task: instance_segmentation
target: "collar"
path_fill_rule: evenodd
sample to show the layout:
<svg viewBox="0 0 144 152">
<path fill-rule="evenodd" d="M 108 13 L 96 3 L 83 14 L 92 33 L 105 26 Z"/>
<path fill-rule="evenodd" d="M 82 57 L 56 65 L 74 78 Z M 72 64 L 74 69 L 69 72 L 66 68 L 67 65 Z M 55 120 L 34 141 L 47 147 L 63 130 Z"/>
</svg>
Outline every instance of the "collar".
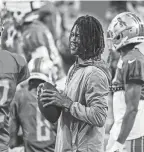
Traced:
<svg viewBox="0 0 144 152">
<path fill-rule="evenodd" d="M 82 66 L 80 67 L 91 65 L 98 61 L 98 62 L 102 60 L 100 58 L 99 60 L 91 59 L 91 58 L 87 60 L 83 60 L 80 58 L 78 56 L 74 64 L 76 66 Z"/>
<path fill-rule="evenodd" d="M 107 64 L 104 60 L 100 59 L 95 60 L 97 59 L 92 59 L 84 60 L 77 58 L 75 64 L 74 62 L 74 67 L 72 68 L 79 67 L 77 68 L 81 67 L 94 66 L 102 70 L 106 75 L 108 79 L 110 85 L 111 83 L 111 72 L 110 72 L 108 64 Z"/>
</svg>

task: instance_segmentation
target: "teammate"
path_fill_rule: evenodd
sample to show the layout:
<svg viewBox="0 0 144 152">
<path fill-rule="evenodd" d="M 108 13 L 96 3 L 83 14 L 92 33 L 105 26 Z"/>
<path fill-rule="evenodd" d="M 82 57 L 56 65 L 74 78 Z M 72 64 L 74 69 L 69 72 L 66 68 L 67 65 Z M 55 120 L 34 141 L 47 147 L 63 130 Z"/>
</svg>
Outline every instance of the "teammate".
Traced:
<svg viewBox="0 0 144 152">
<path fill-rule="evenodd" d="M 11 114 L 10 136 L 11 137 L 10 142 L 10 147 L 13 148 L 17 146 L 17 138 L 18 132 L 20 125 L 22 128 L 23 134 L 24 146 L 25 152 L 54 152 L 55 143 L 56 131 L 56 124 L 52 124 L 45 119 L 41 114 L 38 107 L 37 96 L 37 88 L 40 83 L 49 82 L 53 83 L 51 76 L 49 68 L 50 69 L 52 64 L 47 62 L 47 60 L 43 58 L 39 58 L 35 59 L 32 59 L 29 63 L 29 69 L 31 73 L 31 75 L 28 81 L 28 89 L 22 89 L 17 92 L 16 93 L 14 100 L 12 103 Z M 47 76 L 44 72 L 48 72 Z M 45 68 L 48 67 L 47 69 Z"/>
<path fill-rule="evenodd" d="M 64 61 L 65 59 L 61 57 L 64 56 L 60 53 L 59 52 L 58 48 L 55 43 L 56 43 L 54 36 L 52 31 L 56 31 L 55 28 L 58 29 L 59 29 L 60 25 L 58 24 L 57 26 L 56 22 L 59 22 L 56 20 L 58 20 L 56 16 L 60 16 L 54 11 L 55 9 L 54 4 L 53 6 L 52 2 L 47 2 L 49 3 L 45 5 L 38 11 L 39 13 L 39 18 L 36 20 L 32 21 L 32 22 L 26 29 L 23 33 L 24 43 L 24 51 L 28 62 L 31 58 L 47 57 L 50 62 L 52 61 L 55 65 L 55 68 L 57 65 L 58 70 L 57 85 L 61 85 L 64 86 L 66 77 L 67 70 L 69 67 L 69 65 Z M 57 28 L 54 26 L 52 25 L 55 24 L 56 24 Z M 65 48 L 61 48 L 62 52 Z M 70 59 L 66 59 L 70 61 L 72 60 Z M 60 38 L 59 38 L 60 40 L 62 39 Z M 67 56 L 66 56 L 67 58 L 69 57 Z"/>
<path fill-rule="evenodd" d="M 63 69 L 63 64 L 62 59 L 57 48 L 55 43 L 54 38 L 49 28 L 44 23 L 45 20 L 51 22 L 51 18 L 53 18 L 53 11 L 52 11 L 50 6 L 47 7 L 46 7 L 46 9 L 42 10 L 44 11 L 40 13 L 40 15 L 39 19 L 32 21 L 32 22 L 23 32 L 23 43 L 24 53 L 28 62 L 33 58 L 46 57 L 50 58 L 48 60 L 52 61 L 59 69 L 59 75 L 58 79 L 60 79 L 64 77 L 65 75 L 65 73 Z"/>
<path fill-rule="evenodd" d="M 140 43 L 144 42 L 144 24 L 142 20 L 136 15 L 127 11 L 116 16 L 111 22 L 108 28 L 107 37 L 108 45 L 111 50 L 120 52 L 120 58 L 117 65 L 117 69 L 112 84 L 111 90 L 114 92 L 113 97 L 113 105 L 114 123 L 110 132 L 110 136 L 107 147 L 107 152 L 123 152 L 125 148 L 126 152 L 140 152 L 144 151 L 144 120 L 143 122 L 144 116 L 144 55 L 141 49 L 137 49 Z"/>
<path fill-rule="evenodd" d="M 8 151 L 9 143 L 9 112 L 10 104 L 14 96 L 16 89 L 17 85 L 21 82 L 25 80 L 29 77 L 29 73 L 28 68 L 26 62 L 22 56 L 12 53 L 9 52 L 0 47 L 0 151 L 2 152 L 6 152 Z M 2 20 L 0 20 L 0 34 L 1 32 L 0 40 L 1 42 L 1 36 L 3 36 L 2 29 L 4 29 L 4 24 Z"/>
</svg>

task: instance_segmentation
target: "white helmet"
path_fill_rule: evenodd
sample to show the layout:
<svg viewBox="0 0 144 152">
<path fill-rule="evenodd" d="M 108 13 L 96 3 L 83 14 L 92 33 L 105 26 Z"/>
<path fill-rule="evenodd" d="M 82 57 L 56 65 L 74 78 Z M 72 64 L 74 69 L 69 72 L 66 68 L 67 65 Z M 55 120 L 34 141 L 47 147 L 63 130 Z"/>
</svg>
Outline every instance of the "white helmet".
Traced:
<svg viewBox="0 0 144 152">
<path fill-rule="evenodd" d="M 123 12 L 125 13 L 118 14 L 111 22 L 108 28 L 107 33 L 107 42 L 109 49 L 115 51 L 128 44 L 135 43 L 140 43 L 144 42 L 144 22 L 136 15 L 130 12 Z"/>
<path fill-rule="evenodd" d="M 40 79 L 46 81 L 46 82 L 55 83 L 55 82 L 57 75 L 57 69 L 54 65 L 52 61 L 49 60 L 49 58 L 43 57 L 39 58 L 35 58 L 30 60 L 28 66 L 30 73 L 30 75 L 29 80 L 34 79 Z"/>
</svg>

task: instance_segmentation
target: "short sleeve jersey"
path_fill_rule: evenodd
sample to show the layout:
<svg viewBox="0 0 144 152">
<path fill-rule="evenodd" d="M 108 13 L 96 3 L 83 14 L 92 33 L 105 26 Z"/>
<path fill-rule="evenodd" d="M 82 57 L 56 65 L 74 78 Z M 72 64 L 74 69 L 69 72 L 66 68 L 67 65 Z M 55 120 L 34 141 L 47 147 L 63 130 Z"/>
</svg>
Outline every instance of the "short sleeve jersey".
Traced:
<svg viewBox="0 0 144 152">
<path fill-rule="evenodd" d="M 0 142 L 0 151 L 6 147 L 8 146 L 9 138 L 9 133 L 8 129 L 9 125 L 9 110 L 10 104 L 14 96 L 16 90 L 16 86 L 21 82 L 25 80 L 29 77 L 29 73 L 26 61 L 24 59 L 22 56 L 12 53 L 9 52 L 5 50 L 1 50 L 0 53 Z"/>
<path fill-rule="evenodd" d="M 20 124 L 16 124 L 21 126 L 23 131 L 23 135 L 25 151 L 28 152 L 41 152 L 39 151 L 48 152 L 54 152 L 56 133 L 56 124 L 53 124 L 47 121 L 42 115 L 38 107 L 38 104 L 36 96 L 32 93 L 25 89 L 20 89 L 22 90 L 17 91 L 15 95 L 14 99 L 11 106 L 12 110 L 11 111 L 11 116 L 12 120 L 17 118 L 17 122 L 21 123 Z M 9 126 L 13 128 L 15 126 Z"/>
<path fill-rule="evenodd" d="M 124 85 L 129 83 L 130 81 L 134 83 L 141 83 L 143 87 L 142 88 L 141 99 L 144 99 L 144 56 L 138 49 L 134 49 L 134 50 L 128 52 L 125 56 L 121 57 L 120 58 L 118 62 L 116 71 L 115 76 L 113 80 L 113 85 L 120 86 L 120 87 L 124 87 Z"/>
</svg>

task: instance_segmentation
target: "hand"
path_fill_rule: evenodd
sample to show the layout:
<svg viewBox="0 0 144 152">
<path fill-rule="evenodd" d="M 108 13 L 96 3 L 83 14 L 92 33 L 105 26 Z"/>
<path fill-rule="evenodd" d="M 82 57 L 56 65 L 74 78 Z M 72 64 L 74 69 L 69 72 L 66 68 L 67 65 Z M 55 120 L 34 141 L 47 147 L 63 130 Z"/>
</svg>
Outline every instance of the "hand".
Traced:
<svg viewBox="0 0 144 152">
<path fill-rule="evenodd" d="M 39 86 L 37 88 L 37 98 L 39 101 L 40 95 L 41 95 L 43 91 L 44 83 L 43 83 L 39 84 Z"/>
<path fill-rule="evenodd" d="M 40 102 L 44 103 L 43 104 L 43 107 L 46 107 L 50 105 L 54 105 L 60 107 L 69 109 L 72 104 L 73 103 L 71 99 L 64 95 L 59 93 L 60 92 L 49 90 L 44 90 L 42 94 L 40 96 Z M 49 101 L 51 102 L 48 102 Z"/>
<path fill-rule="evenodd" d="M 125 146 L 120 143 L 116 141 L 112 147 L 112 148 L 106 151 L 107 152 L 123 152 L 123 147 Z"/>
<path fill-rule="evenodd" d="M 39 86 L 37 88 L 37 96 L 41 96 L 40 95 L 42 92 L 44 85 L 44 83 L 43 83 L 39 84 Z"/>
</svg>

